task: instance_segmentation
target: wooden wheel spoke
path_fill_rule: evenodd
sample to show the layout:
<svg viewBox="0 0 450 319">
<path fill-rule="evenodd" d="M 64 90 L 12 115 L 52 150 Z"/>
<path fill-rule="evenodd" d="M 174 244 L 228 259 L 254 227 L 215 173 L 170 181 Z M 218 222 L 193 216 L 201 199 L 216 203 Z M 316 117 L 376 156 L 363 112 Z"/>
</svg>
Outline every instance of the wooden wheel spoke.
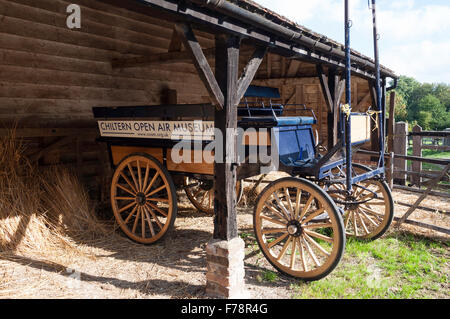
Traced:
<svg viewBox="0 0 450 319">
<path fill-rule="evenodd" d="M 311 244 L 317 248 L 322 254 L 328 257 L 329 255 L 330 257 L 330 253 L 326 251 L 323 247 L 307 234 L 304 234 L 304 236 L 305 240 L 309 240 Z"/>
<path fill-rule="evenodd" d="M 287 200 L 289 210 L 291 214 L 290 213 L 290 217 L 294 211 L 293 205 L 291 199 L 289 192 L 289 188 L 286 187 L 285 190 L 286 202 Z"/>
<path fill-rule="evenodd" d="M 125 191 L 134 196 L 136 196 L 136 193 L 134 191 L 127 188 L 119 184 L 116 184 L 116 186 Z"/>
<path fill-rule="evenodd" d="M 327 242 L 332 243 L 334 242 L 333 238 L 327 236 L 307 229 L 304 229 L 304 232 L 308 234 L 310 236 L 323 240 Z"/>
<path fill-rule="evenodd" d="M 281 201 L 276 192 L 272 194 L 274 195 L 276 202 L 277 200 L 278 205 L 282 210 L 282 212 L 285 216 L 288 221 L 291 217 L 291 216 L 290 212 L 289 212 Z"/>
<path fill-rule="evenodd" d="M 307 202 L 300 215 L 298 220 L 301 221 L 305 216 L 311 205 L 314 198 L 311 194 L 310 196 L 307 201 Z M 305 223 L 307 223 L 306 221 Z"/>
<path fill-rule="evenodd" d="M 357 218 L 356 215 L 357 215 L 353 210 L 353 219 L 352 219 L 354 230 L 353 228 L 354 232 L 354 234 L 357 238 L 358 234 Z"/>
<path fill-rule="evenodd" d="M 155 236 L 155 232 L 152 224 L 151 221 L 149 214 L 146 207 L 144 207 L 144 210 L 147 222 L 149 226 L 150 231 L 152 235 L 153 238 Z"/>
<path fill-rule="evenodd" d="M 376 227 L 380 226 L 379 225 L 379 224 L 374 221 L 373 220 L 373 219 L 368 216 L 368 215 L 358 208 L 360 214 L 367 219 L 370 223 Z"/>
<path fill-rule="evenodd" d="M 135 195 L 138 191 L 137 190 L 131 181 L 127 178 L 123 172 L 120 172 L 120 175 L 132 189 Z M 118 186 L 120 185 L 118 184 L 117 184 Z"/>
<path fill-rule="evenodd" d="M 208 191 L 204 191 L 206 192 L 204 193 L 200 202 L 200 205 L 204 206 L 203 205 L 204 201 L 205 203 L 205 199 L 206 199 L 209 192 Z"/>
<path fill-rule="evenodd" d="M 129 162 L 127 165 L 127 166 L 129 170 L 131 176 L 133 180 L 135 187 L 136 190 L 140 189 L 139 188 L 139 186 L 134 173 L 133 170 L 133 169 Z M 136 192 L 138 192 L 137 190 Z"/>
<path fill-rule="evenodd" d="M 141 232 L 142 238 L 145 238 L 146 229 L 145 224 L 145 214 L 144 214 L 145 212 L 143 208 L 140 209 L 142 209 L 141 216 Z"/>
<path fill-rule="evenodd" d="M 283 213 L 279 211 L 275 208 L 267 201 L 266 200 L 265 206 L 272 212 L 277 216 L 282 219 L 288 221 L 290 221 L 289 220 Z"/>
<path fill-rule="evenodd" d="M 270 234 L 282 233 L 286 233 L 287 231 L 287 229 L 285 228 L 269 228 L 263 231 L 262 232 L 263 235 Z"/>
<path fill-rule="evenodd" d="M 285 239 L 289 234 L 287 233 L 285 234 L 284 234 L 277 239 L 270 243 L 268 243 L 267 247 L 270 249 Z"/>
<path fill-rule="evenodd" d="M 134 224 L 132 230 L 132 232 L 134 235 L 137 227 L 138 221 L 140 217 L 141 213 L 141 209 L 142 208 L 138 207 L 137 212 L 137 214 L 135 218 Z"/>
<path fill-rule="evenodd" d="M 156 180 L 159 176 L 159 172 L 156 172 L 156 173 L 153 177 L 146 189 L 145 188 L 144 194 L 147 194 L 148 192 L 151 188 Z"/>
<path fill-rule="evenodd" d="M 314 262 L 317 267 L 320 267 L 320 263 L 317 258 L 307 241 L 303 239 L 299 238 L 299 241 L 304 243 L 308 253 L 309 253 L 312 258 Z"/>
<path fill-rule="evenodd" d="M 165 217 L 168 217 L 168 214 L 164 211 L 155 205 L 154 205 L 150 203 L 146 203 L 146 205 L 153 209 L 157 211 Z"/>
<path fill-rule="evenodd" d="M 295 208 L 294 219 L 297 220 L 299 219 L 300 209 L 302 193 L 302 191 L 301 189 L 297 189 L 296 199 L 295 204 Z"/>
<path fill-rule="evenodd" d="M 347 211 L 347 213 L 344 220 L 344 228 L 347 229 L 348 227 L 349 221 L 352 214 L 352 211 Z"/>
<path fill-rule="evenodd" d="M 145 196 L 148 197 L 149 197 L 161 191 L 162 190 L 167 188 L 167 187 L 165 184 L 163 185 L 158 188 L 154 190 L 150 193 L 147 195 Z"/>
<path fill-rule="evenodd" d="M 295 265 L 295 257 L 297 248 L 296 245 L 298 240 L 295 237 L 293 241 L 292 239 L 292 248 L 290 260 L 290 268 L 293 269 L 294 269 Z"/>
<path fill-rule="evenodd" d="M 288 223 L 278 220 L 265 216 L 260 216 L 260 218 L 272 223 L 283 226 L 286 226 L 287 224 Z"/>
<path fill-rule="evenodd" d="M 328 228 L 332 227 L 332 224 L 330 223 L 313 223 L 303 226 L 303 228 L 308 229 L 313 229 L 324 228 Z"/>
<path fill-rule="evenodd" d="M 384 201 L 380 202 L 373 202 L 371 201 L 364 204 L 368 205 L 381 206 L 386 206 L 386 203 Z"/>
<path fill-rule="evenodd" d="M 297 242 L 298 242 L 300 251 L 302 264 L 303 268 L 304 271 L 307 272 L 309 271 L 307 265 L 307 263 L 303 246 L 302 245 L 299 238 L 296 238 Z"/>
<path fill-rule="evenodd" d="M 137 208 L 137 204 L 127 217 L 124 221 L 125 224 L 127 224 L 136 211 L 138 207 Z"/>
<path fill-rule="evenodd" d="M 119 200 L 130 201 L 134 201 L 137 199 L 134 197 L 114 197 L 115 200 Z"/>
<path fill-rule="evenodd" d="M 286 252 L 288 247 L 289 247 L 290 242 L 291 242 L 293 237 L 289 237 L 285 244 L 284 245 L 277 258 L 278 262 L 279 261 L 282 259 Z"/>
<path fill-rule="evenodd" d="M 141 192 L 142 190 L 142 180 L 141 169 L 139 160 L 137 160 L 137 164 L 138 178 L 139 191 Z"/>
<path fill-rule="evenodd" d="M 152 209 L 147 206 L 144 206 L 146 210 L 147 211 L 151 214 L 156 223 L 160 229 L 161 231 L 163 228 L 163 226 L 159 219 L 153 211 Z"/>
<path fill-rule="evenodd" d="M 361 225 L 363 229 L 366 234 L 366 235 L 370 234 L 370 232 L 367 227 L 364 221 L 361 216 L 361 214 L 357 213 L 356 214 L 358 217 L 360 221 Z"/>
<path fill-rule="evenodd" d="M 365 207 L 365 205 L 360 205 L 359 208 L 370 214 L 379 218 L 383 218 L 384 216 L 384 215 L 369 208 Z"/>
<path fill-rule="evenodd" d="M 210 192 L 209 190 L 209 206 L 207 207 L 212 208 L 213 208 L 213 200 L 214 196 L 213 191 L 212 189 Z"/>
<path fill-rule="evenodd" d="M 145 174 L 143 182 L 141 189 L 142 192 L 144 192 L 147 186 L 148 179 L 149 175 L 150 166 L 148 162 L 147 161 L 146 166 Z"/>
<path fill-rule="evenodd" d="M 306 218 L 302 221 L 301 222 L 302 225 L 307 224 L 316 217 L 324 213 L 325 209 L 324 207 L 323 207 L 312 213 Z"/>
<path fill-rule="evenodd" d="M 368 199 L 372 196 L 375 196 L 375 194 L 369 192 L 369 193 L 363 196 L 364 197 L 357 198 L 357 201 L 364 201 Z M 372 198 L 375 199 L 375 197 Z"/>
<path fill-rule="evenodd" d="M 138 205 L 134 202 L 132 203 L 131 203 L 125 206 L 119 210 L 118 211 L 119 214 L 127 210 L 133 206 L 134 205 Z"/>
<path fill-rule="evenodd" d="M 166 198 L 147 198 L 147 201 L 162 202 L 168 203 L 170 201 Z"/>
</svg>

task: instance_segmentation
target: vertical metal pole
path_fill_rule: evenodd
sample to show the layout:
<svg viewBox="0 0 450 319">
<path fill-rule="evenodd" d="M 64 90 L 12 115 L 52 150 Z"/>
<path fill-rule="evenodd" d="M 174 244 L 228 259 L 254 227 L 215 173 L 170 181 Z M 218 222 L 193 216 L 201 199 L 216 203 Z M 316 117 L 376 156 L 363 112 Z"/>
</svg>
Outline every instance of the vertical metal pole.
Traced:
<svg viewBox="0 0 450 319">
<path fill-rule="evenodd" d="M 382 98 L 381 85 L 380 70 L 379 55 L 378 38 L 379 38 L 377 29 L 376 8 L 376 0 L 372 0 L 372 5 L 373 27 L 374 49 L 376 80 L 375 89 L 376 87 L 377 101 L 377 111 L 383 112 Z M 385 141 L 383 115 L 380 116 L 378 116 L 379 122 L 380 160 L 380 166 L 384 168 Z"/>
<path fill-rule="evenodd" d="M 346 69 L 346 104 L 350 106 L 350 113 L 351 111 L 351 68 L 350 45 L 350 31 L 349 6 L 349 0 L 345 0 L 345 37 Z M 346 159 L 346 178 L 347 190 L 350 194 L 352 191 L 352 156 L 351 133 L 351 116 L 344 117 L 345 125 L 345 137 Z"/>
</svg>

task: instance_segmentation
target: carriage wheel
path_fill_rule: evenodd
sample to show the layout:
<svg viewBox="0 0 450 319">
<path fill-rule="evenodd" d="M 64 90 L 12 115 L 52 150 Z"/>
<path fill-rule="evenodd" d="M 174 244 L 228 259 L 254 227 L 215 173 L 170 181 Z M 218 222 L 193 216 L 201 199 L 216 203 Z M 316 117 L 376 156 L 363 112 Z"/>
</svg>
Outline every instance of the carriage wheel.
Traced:
<svg viewBox="0 0 450 319">
<path fill-rule="evenodd" d="M 284 274 L 308 281 L 318 280 L 329 274 L 338 264 L 342 256 L 345 246 L 345 234 L 342 220 L 337 208 L 330 197 L 318 186 L 304 179 L 288 177 L 273 182 L 267 186 L 259 196 L 254 215 L 254 228 L 258 244 L 268 261 L 277 269 Z"/>
<path fill-rule="evenodd" d="M 370 179 L 359 183 L 354 186 L 355 193 L 349 199 L 342 193 L 347 187 L 342 183 L 338 183 L 329 185 L 326 190 L 335 201 L 337 206 L 343 209 L 344 213 L 343 217 L 347 235 L 361 239 L 375 240 L 382 236 L 387 231 L 391 224 L 394 217 L 394 206 L 392 194 L 386 182 L 374 179 Z M 353 164 L 353 174 L 358 175 L 371 170 L 367 167 L 359 164 Z M 338 178 L 345 178 L 345 168 L 340 173 Z M 355 202 L 365 202 L 358 204 L 345 204 L 346 201 Z"/>
<path fill-rule="evenodd" d="M 124 159 L 117 167 L 113 176 L 111 188 L 111 202 L 115 218 L 123 232 L 131 239 L 139 243 L 148 244 L 154 243 L 159 240 L 171 230 L 177 214 L 176 195 L 175 187 L 171 178 L 167 170 L 153 157 L 146 154 L 132 154 Z"/>
<path fill-rule="evenodd" d="M 191 177 L 184 177 L 184 189 L 189 199 L 192 203 L 200 212 L 211 215 L 214 214 L 214 184 L 213 180 L 202 180 Z M 237 204 L 241 200 L 243 192 L 243 184 L 241 181 L 237 181 L 236 186 Z"/>
</svg>

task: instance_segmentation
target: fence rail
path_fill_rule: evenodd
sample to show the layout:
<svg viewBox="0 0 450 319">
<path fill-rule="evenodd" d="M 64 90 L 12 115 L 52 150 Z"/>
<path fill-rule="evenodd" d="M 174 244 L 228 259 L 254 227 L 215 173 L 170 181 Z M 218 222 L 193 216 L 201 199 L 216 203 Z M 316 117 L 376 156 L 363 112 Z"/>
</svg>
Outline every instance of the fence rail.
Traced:
<svg viewBox="0 0 450 319">
<path fill-rule="evenodd" d="M 445 152 L 450 151 L 450 131 L 423 131 L 420 126 L 415 126 L 410 133 L 408 129 L 408 124 L 403 122 L 395 123 L 390 120 L 388 124 L 388 150 L 385 155 L 386 163 L 386 177 L 391 189 L 398 189 L 416 193 L 420 195 L 414 204 L 410 204 L 402 202 L 396 202 L 396 204 L 408 207 L 408 211 L 401 217 L 396 217 L 397 227 L 403 223 L 417 226 L 448 234 L 450 234 L 450 229 L 434 225 L 430 225 L 419 221 L 410 220 L 409 218 L 416 209 L 420 209 L 432 212 L 436 212 L 448 215 L 448 208 L 437 210 L 433 208 L 421 206 L 421 204 L 429 195 L 447 198 L 450 198 L 450 185 L 441 183 L 450 181 L 450 159 L 440 158 L 423 158 L 423 150 L 431 150 L 441 152 Z M 372 156 L 372 161 L 375 156 L 380 156 L 379 152 L 364 150 L 358 150 L 358 153 Z M 423 169 L 423 164 L 428 164 L 428 166 L 438 166 L 427 170 Z M 424 140 L 432 138 L 431 143 L 425 144 Z M 412 155 L 408 155 L 408 149 L 412 146 Z M 439 166 L 444 168 L 439 171 Z M 393 111 L 390 113 L 393 118 Z"/>
</svg>

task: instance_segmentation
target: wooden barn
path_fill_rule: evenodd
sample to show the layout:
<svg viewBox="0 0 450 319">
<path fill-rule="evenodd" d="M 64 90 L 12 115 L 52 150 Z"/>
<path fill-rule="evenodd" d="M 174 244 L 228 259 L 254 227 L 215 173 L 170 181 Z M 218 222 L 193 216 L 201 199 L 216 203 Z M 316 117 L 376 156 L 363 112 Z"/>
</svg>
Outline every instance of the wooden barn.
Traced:
<svg viewBox="0 0 450 319">
<path fill-rule="evenodd" d="M 76 167 L 92 189 L 106 198 L 110 181 L 108 155 L 103 144 L 97 142 L 98 128 L 92 112 L 92 107 L 180 104 L 209 104 L 215 109 L 216 123 L 221 117 L 221 129 L 236 126 L 236 119 L 233 110 L 249 84 L 278 88 L 281 94 L 280 102 L 284 104 L 303 104 L 314 110 L 317 120 L 314 127 L 319 133 L 319 142 L 326 147 L 332 147 L 337 141 L 338 110 L 344 99 L 344 79 L 345 57 L 343 45 L 314 32 L 258 5 L 251 0 L 191 0 L 185 1 L 163 0 L 78 0 L 74 1 L 58 0 L 0 0 L 0 134 L 6 135 L 10 127 L 16 127 L 16 136 L 27 142 L 30 156 L 44 166 L 58 164 Z M 371 108 L 376 110 L 375 65 L 372 59 L 352 50 L 352 106 L 355 111 L 364 112 Z M 235 236 L 233 216 L 235 208 L 226 204 L 229 189 L 220 191 L 224 196 L 223 212 L 219 213 L 226 222 L 216 224 L 215 239 L 231 240 Z M 395 72 L 381 66 L 384 104 L 389 79 L 397 79 Z M 224 167 L 216 166 L 216 174 L 226 182 L 233 177 Z M 367 145 L 368 149 L 377 149 L 378 145 Z"/>
</svg>

